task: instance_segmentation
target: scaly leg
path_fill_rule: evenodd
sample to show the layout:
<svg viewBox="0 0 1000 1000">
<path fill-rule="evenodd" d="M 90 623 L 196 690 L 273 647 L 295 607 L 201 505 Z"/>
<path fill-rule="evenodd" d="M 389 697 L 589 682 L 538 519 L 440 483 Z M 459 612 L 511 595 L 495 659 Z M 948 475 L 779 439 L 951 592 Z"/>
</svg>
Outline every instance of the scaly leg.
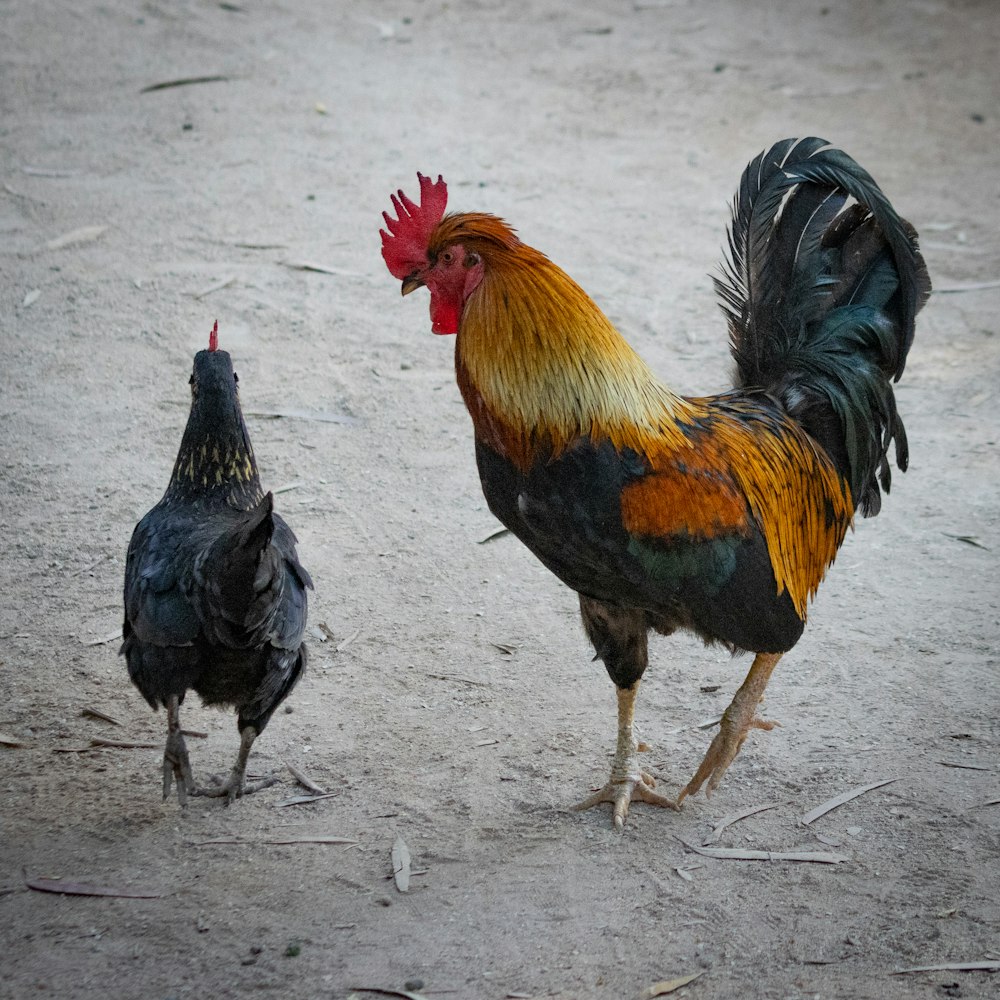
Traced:
<svg viewBox="0 0 1000 1000">
<path fill-rule="evenodd" d="M 735 758 L 751 729 L 771 730 L 780 724 L 757 717 L 757 708 L 762 699 L 769 679 L 782 654 L 758 653 L 746 678 L 722 717 L 720 727 L 695 775 L 680 793 L 678 797 L 678 805 L 686 796 L 696 794 L 707 779 L 706 797 L 717 788 L 729 766 Z"/>
<path fill-rule="evenodd" d="M 241 743 L 236 762 L 227 780 L 211 788 L 198 788 L 193 794 L 208 797 L 226 797 L 226 804 L 231 803 L 235 798 L 250 794 L 271 786 L 280 779 L 275 775 L 247 785 L 246 780 L 246 769 L 251 748 L 258 734 L 254 726 L 247 726 L 241 732 Z"/>
<path fill-rule="evenodd" d="M 573 806 L 574 810 L 580 811 L 605 802 L 610 802 L 614 804 L 613 816 L 616 830 L 623 830 L 631 802 L 637 800 L 663 807 L 678 809 L 675 801 L 654 791 L 655 779 L 639 765 L 637 745 L 633 734 L 634 706 L 640 682 L 636 681 L 629 688 L 617 688 L 618 704 L 618 732 L 616 753 L 613 760 L 610 779 L 599 791 Z"/>
<path fill-rule="evenodd" d="M 180 724 L 179 713 L 179 696 L 173 695 L 168 698 L 167 707 L 168 734 L 163 759 L 163 796 L 164 802 L 168 797 L 173 781 L 176 780 L 178 802 L 182 808 L 186 806 L 188 793 L 195 794 L 195 787 L 187 750 Z"/>
</svg>

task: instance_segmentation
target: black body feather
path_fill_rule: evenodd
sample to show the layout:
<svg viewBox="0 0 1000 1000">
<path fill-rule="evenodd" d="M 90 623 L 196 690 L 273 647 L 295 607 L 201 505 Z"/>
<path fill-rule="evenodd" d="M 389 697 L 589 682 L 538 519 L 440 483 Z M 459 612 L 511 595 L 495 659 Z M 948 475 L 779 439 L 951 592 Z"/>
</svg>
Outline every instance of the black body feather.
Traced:
<svg viewBox="0 0 1000 1000">
<path fill-rule="evenodd" d="M 313 584 L 297 558 L 295 535 L 273 508 L 273 495 L 263 493 L 237 395 L 236 378 L 227 352 L 203 350 L 196 355 L 192 380 L 192 407 L 170 483 L 161 501 L 142 518 L 132 535 L 127 557 L 124 592 L 125 616 L 121 653 L 125 654 L 130 678 L 152 707 L 166 706 L 173 696 L 182 701 L 187 690 L 195 690 L 206 704 L 235 706 L 239 714 L 238 727 L 259 733 L 304 672 L 307 651 L 303 641 L 307 610 L 306 590 Z"/>
</svg>

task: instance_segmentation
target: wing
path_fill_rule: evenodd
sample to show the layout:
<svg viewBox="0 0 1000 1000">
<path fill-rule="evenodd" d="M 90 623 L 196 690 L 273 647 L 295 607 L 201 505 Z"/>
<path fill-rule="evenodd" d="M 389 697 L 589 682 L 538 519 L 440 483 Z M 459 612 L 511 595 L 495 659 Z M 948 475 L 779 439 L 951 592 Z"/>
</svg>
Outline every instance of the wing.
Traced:
<svg viewBox="0 0 1000 1000">
<path fill-rule="evenodd" d="M 306 588 L 312 586 L 310 578 L 297 559 L 294 535 L 282 518 L 273 512 L 273 496 L 269 492 L 253 510 L 226 514 L 229 523 L 221 530 L 217 527 L 199 548 L 193 566 L 191 597 L 205 636 L 211 643 L 237 649 L 257 648 L 269 644 L 281 649 L 294 650 L 301 642 L 306 620 Z"/>
<path fill-rule="evenodd" d="M 200 627 L 197 614 L 185 591 L 183 578 L 188 567 L 187 552 L 190 524 L 174 512 L 162 507 L 154 507 L 139 523 L 134 530 L 127 554 L 124 591 L 126 640 L 131 633 L 142 642 L 165 647 L 190 645 L 197 638 Z"/>
<path fill-rule="evenodd" d="M 740 648 L 774 652 L 789 648 L 803 631 L 806 596 L 815 589 L 842 536 L 846 520 L 828 516 L 831 504 L 819 494 L 828 487 L 842 493 L 839 480 L 816 472 L 823 462 L 801 432 L 767 405 L 716 401 L 694 410 L 701 418 L 685 428 L 686 448 L 669 452 L 652 445 L 646 454 L 616 448 L 610 443 L 579 439 L 556 458 L 537 462 L 525 476 L 482 442 L 476 447 L 480 471 L 490 508 L 549 568 L 573 589 L 599 600 L 643 608 L 671 627 L 688 626 L 706 638 Z"/>
</svg>

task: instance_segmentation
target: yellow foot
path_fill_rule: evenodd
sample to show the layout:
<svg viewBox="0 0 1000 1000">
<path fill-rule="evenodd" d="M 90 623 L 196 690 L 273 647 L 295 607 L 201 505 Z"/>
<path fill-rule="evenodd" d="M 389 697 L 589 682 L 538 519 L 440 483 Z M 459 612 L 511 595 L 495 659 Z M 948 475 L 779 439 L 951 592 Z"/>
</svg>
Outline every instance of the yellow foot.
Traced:
<svg viewBox="0 0 1000 1000">
<path fill-rule="evenodd" d="M 747 736 L 752 729 L 771 730 L 780 724 L 775 721 L 761 719 L 751 712 L 741 712 L 736 699 L 721 719 L 720 727 L 695 775 L 678 795 L 678 804 L 682 803 L 685 797 L 696 794 L 704 783 L 708 781 L 705 793 L 707 798 L 717 788 L 728 768 L 739 752 Z M 747 714 L 751 716 L 748 720 L 744 719 Z"/>
<path fill-rule="evenodd" d="M 613 815 L 615 828 L 622 832 L 631 802 L 637 800 L 649 804 L 678 810 L 678 803 L 671 799 L 654 791 L 655 779 L 647 772 L 640 769 L 637 773 L 624 778 L 612 777 L 602 788 L 587 798 L 571 807 L 575 811 L 581 811 L 605 802 L 611 802 L 614 806 Z"/>
</svg>

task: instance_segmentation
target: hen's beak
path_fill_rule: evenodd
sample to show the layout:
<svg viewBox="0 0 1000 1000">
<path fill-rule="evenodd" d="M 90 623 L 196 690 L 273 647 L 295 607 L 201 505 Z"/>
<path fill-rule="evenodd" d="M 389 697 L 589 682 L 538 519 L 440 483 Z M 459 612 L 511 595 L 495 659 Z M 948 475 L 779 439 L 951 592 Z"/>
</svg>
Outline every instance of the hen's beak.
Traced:
<svg viewBox="0 0 1000 1000">
<path fill-rule="evenodd" d="M 402 296 L 405 296 L 419 288 L 424 286 L 424 280 L 415 274 L 413 274 L 403 279 L 401 289 Z"/>
</svg>

